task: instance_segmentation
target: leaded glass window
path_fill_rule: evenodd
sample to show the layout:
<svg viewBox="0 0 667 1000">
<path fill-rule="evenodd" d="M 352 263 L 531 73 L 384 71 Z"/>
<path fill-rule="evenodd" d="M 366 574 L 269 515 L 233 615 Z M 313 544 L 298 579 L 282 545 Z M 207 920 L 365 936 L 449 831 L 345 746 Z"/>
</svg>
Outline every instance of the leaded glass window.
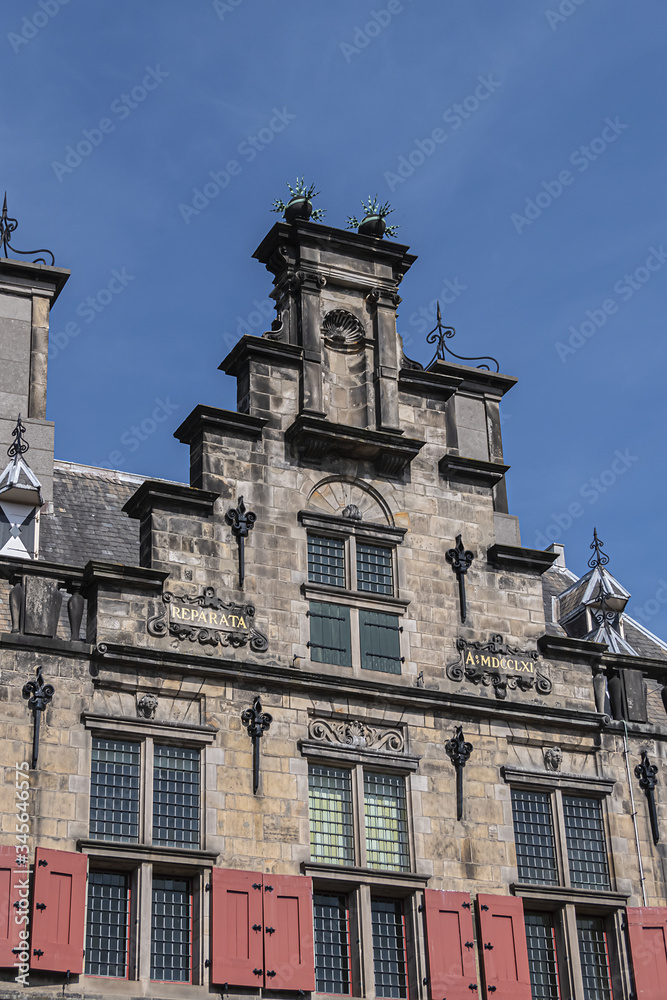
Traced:
<svg viewBox="0 0 667 1000">
<path fill-rule="evenodd" d="M 162 878 L 154 878 L 152 889 L 151 980 L 171 982 L 190 982 L 191 974 L 191 892 L 189 882 L 185 880 Z"/>
<path fill-rule="evenodd" d="M 602 919 L 595 917 L 577 917 L 577 929 L 581 967 L 585 1000 L 612 1000 L 611 980 L 606 935 Z"/>
<path fill-rule="evenodd" d="M 351 984 L 348 902 L 345 895 L 316 894 L 313 898 L 315 961 L 316 979 L 316 990 L 321 993 L 343 995 L 348 995 L 352 992 Z"/>
<path fill-rule="evenodd" d="M 88 877 L 86 948 L 85 975 L 112 978 L 126 978 L 128 973 L 128 941 L 129 891 L 128 876 L 123 873 L 108 873 L 91 871 Z"/>
<path fill-rule="evenodd" d="M 561 996 L 557 965 L 554 928 L 552 915 L 547 913 L 525 913 L 525 919 L 527 946 L 530 974 L 532 1000 L 560 1000 Z"/>
<path fill-rule="evenodd" d="M 341 587 L 345 587 L 345 544 L 343 540 L 314 535 L 308 535 L 308 577 L 310 582 Z"/>
<path fill-rule="evenodd" d="M 134 742 L 94 738 L 92 748 L 90 819 L 90 837 L 126 842 L 139 842 L 139 807 L 140 791 L 141 745 Z"/>
<path fill-rule="evenodd" d="M 343 864 L 354 864 L 354 854 L 351 771 L 320 765 L 311 764 L 309 768 L 309 798 L 311 855 L 314 860 Z"/>
<path fill-rule="evenodd" d="M 312 601 L 309 608 L 310 628 L 310 638 L 308 646 L 313 661 L 352 667 L 351 633 L 350 628 L 350 608 L 341 606 Z"/>
<path fill-rule="evenodd" d="M 155 745 L 154 753 L 153 804 L 153 844 L 180 847 L 198 847 L 200 842 L 200 752 L 196 749 L 169 746 Z"/>
<path fill-rule="evenodd" d="M 407 972 L 403 907 L 402 900 L 373 898 L 371 902 L 375 980 L 376 996 L 380 998 L 407 998 Z"/>
<path fill-rule="evenodd" d="M 598 799 L 567 795 L 563 795 L 563 807 L 565 823 L 570 877 L 572 886 L 578 888 L 611 889 L 601 805 Z"/>
<path fill-rule="evenodd" d="M 393 583 L 392 550 L 386 547 L 357 542 L 357 590 L 389 595 L 393 595 Z"/>
<path fill-rule="evenodd" d="M 519 881 L 537 884 L 558 884 L 557 860 L 550 799 L 550 794 L 536 791 L 512 789 L 512 800 L 516 850 Z"/>
<path fill-rule="evenodd" d="M 365 610 L 359 610 L 359 619 L 361 654 L 361 664 L 364 669 L 401 674 L 400 635 L 402 628 L 396 615 Z"/>
<path fill-rule="evenodd" d="M 405 781 L 404 776 L 364 772 L 364 811 L 365 817 L 367 865 L 371 868 L 385 868 L 397 870 L 409 870 L 410 866 L 407 816 L 405 789 Z"/>
</svg>

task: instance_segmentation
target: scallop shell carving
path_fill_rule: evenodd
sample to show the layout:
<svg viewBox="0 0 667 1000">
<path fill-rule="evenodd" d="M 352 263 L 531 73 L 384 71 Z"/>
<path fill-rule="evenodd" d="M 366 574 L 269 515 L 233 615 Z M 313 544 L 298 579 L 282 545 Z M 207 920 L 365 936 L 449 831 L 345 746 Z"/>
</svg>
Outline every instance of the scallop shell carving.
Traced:
<svg viewBox="0 0 667 1000">
<path fill-rule="evenodd" d="M 358 319 L 346 310 L 338 309 L 329 312 L 325 315 L 322 326 L 322 330 L 325 338 L 333 347 L 348 347 L 358 345 L 364 339 L 364 328 Z"/>
</svg>

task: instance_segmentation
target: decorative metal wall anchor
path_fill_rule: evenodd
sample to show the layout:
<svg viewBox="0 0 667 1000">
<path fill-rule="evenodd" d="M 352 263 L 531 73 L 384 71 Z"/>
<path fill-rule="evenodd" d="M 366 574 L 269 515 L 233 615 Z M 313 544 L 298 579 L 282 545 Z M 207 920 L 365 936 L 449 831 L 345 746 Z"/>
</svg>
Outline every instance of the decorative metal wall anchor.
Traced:
<svg viewBox="0 0 667 1000">
<path fill-rule="evenodd" d="M 28 699 L 28 707 L 33 710 L 34 718 L 32 762 L 31 768 L 36 769 L 38 760 L 41 715 L 49 704 L 55 692 L 54 686 L 44 682 L 40 665 L 36 669 L 36 678 L 25 683 L 22 692 L 24 698 Z"/>
<path fill-rule="evenodd" d="M 659 833 L 657 813 L 655 801 L 654 792 L 657 782 L 657 775 L 658 769 L 656 765 L 650 763 L 647 751 L 642 749 L 641 754 L 641 763 L 635 766 L 635 775 L 639 780 L 640 787 L 644 790 L 648 803 L 650 823 L 653 839 L 655 844 L 659 844 Z"/>
<path fill-rule="evenodd" d="M 12 250 L 12 253 L 24 256 L 31 256 L 34 254 L 48 254 L 51 259 L 50 266 L 54 266 L 55 260 L 53 253 L 46 249 L 40 249 L 32 251 L 21 251 L 11 246 L 10 242 L 13 233 L 18 227 L 18 221 L 13 218 L 9 218 L 7 212 L 7 196 L 5 192 L 2 214 L 0 218 L 0 245 L 3 257 L 9 257 L 8 250 Z M 47 264 L 47 260 L 41 257 L 35 259 L 32 263 L 40 263 Z"/>
<path fill-rule="evenodd" d="M 241 716 L 241 720 L 253 742 L 253 794 L 257 793 L 259 785 L 259 768 L 260 740 L 264 732 L 268 730 L 273 720 L 269 713 L 263 712 L 260 697 L 255 696 L 252 708 L 244 710 Z"/>
<path fill-rule="evenodd" d="M 460 612 L 462 623 L 465 623 L 467 614 L 465 583 L 465 577 L 475 557 L 472 551 L 466 550 L 462 542 L 462 537 L 460 534 L 456 536 L 456 547 L 447 551 L 445 555 L 446 560 L 452 567 L 453 571 L 457 577 L 459 590 Z"/>
<path fill-rule="evenodd" d="M 237 538 L 239 553 L 239 585 L 242 589 L 244 582 L 245 567 L 244 560 L 244 548 L 245 540 L 256 521 L 256 513 L 246 510 L 242 495 L 237 499 L 237 507 L 229 509 L 225 515 L 225 520 L 227 524 L 231 526 L 233 535 Z"/>
<path fill-rule="evenodd" d="M 508 688 L 512 690 L 518 688 L 525 691 L 534 687 L 539 694 L 549 694 L 552 690 L 552 681 L 535 665 L 540 656 L 537 651 L 525 653 L 505 643 L 501 634 L 494 634 L 488 642 L 469 642 L 461 637 L 456 640 L 456 647 L 459 652 L 459 659 L 447 665 L 446 672 L 449 679 L 456 681 L 469 680 L 476 684 L 487 686 L 493 686 L 496 697 L 500 699 L 506 698 Z"/>
<path fill-rule="evenodd" d="M 255 608 L 252 604 L 241 604 L 231 601 L 227 602 L 217 596 L 213 587 L 206 587 L 200 595 L 192 596 L 188 595 L 178 596 L 166 590 L 162 596 L 162 601 L 167 607 L 147 621 L 147 630 L 150 635 L 160 637 L 170 634 L 181 640 L 185 639 L 205 645 L 241 647 L 248 644 L 253 652 L 265 652 L 268 648 L 268 637 L 254 626 Z"/>
<path fill-rule="evenodd" d="M 426 367 L 426 371 L 438 360 L 447 361 L 447 353 L 458 361 L 469 362 L 479 361 L 477 368 L 491 371 L 489 362 L 495 365 L 495 372 L 499 372 L 499 363 L 495 358 L 487 356 L 477 357 L 471 357 L 459 356 L 448 347 L 446 341 L 452 339 L 456 333 L 454 327 L 445 327 L 442 323 L 441 311 L 439 301 L 437 307 L 437 318 L 436 325 L 426 338 L 428 344 L 437 344 L 435 355 Z"/>
<path fill-rule="evenodd" d="M 456 770 L 457 782 L 457 820 L 462 820 L 463 804 L 463 769 L 474 749 L 471 743 L 465 741 L 462 732 L 462 726 L 457 726 L 455 732 L 455 736 L 445 744 L 445 750 Z"/>
</svg>

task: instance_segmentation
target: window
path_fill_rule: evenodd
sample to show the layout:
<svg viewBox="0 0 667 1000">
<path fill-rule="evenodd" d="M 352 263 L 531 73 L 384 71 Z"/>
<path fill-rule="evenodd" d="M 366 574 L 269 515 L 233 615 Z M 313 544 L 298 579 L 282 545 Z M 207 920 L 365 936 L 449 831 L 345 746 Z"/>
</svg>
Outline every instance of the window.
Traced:
<svg viewBox="0 0 667 1000">
<path fill-rule="evenodd" d="M 319 894 L 313 896 L 314 937 L 316 978 L 316 988 L 318 992 L 339 995 L 351 995 L 350 923 L 348 898 L 344 895 Z"/>
<path fill-rule="evenodd" d="M 200 838 L 200 749 L 159 745 L 148 739 L 144 743 L 93 737 L 92 753 L 90 835 L 97 839 L 135 843 L 151 843 L 162 846 L 199 848 Z M 142 745 L 147 773 L 152 772 L 152 824 L 147 813 L 141 816 L 140 795 Z"/>
<path fill-rule="evenodd" d="M 505 773 L 512 786 L 512 803 L 518 875 L 517 894 L 523 896 L 532 1000 L 563 1000 L 571 996 L 588 1000 L 613 1000 L 612 978 L 620 925 L 619 915 L 627 899 L 613 891 L 608 857 L 603 808 L 604 795 L 611 791 L 613 783 L 600 778 L 561 775 L 544 777 L 506 767 Z"/>
<path fill-rule="evenodd" d="M 309 636 L 307 644 L 312 661 L 342 667 L 401 675 L 401 632 L 400 618 L 409 603 L 397 597 L 396 548 L 405 531 L 386 525 L 367 524 L 347 518 L 311 514 L 302 511 L 299 518 L 307 528 L 307 559 L 308 579 L 301 589 L 308 600 Z"/>
<path fill-rule="evenodd" d="M 406 960 L 405 929 L 402 900 L 374 898 L 371 905 L 373 936 L 373 948 L 376 996 L 383 998 L 407 998 L 407 983 L 408 973 Z"/>
<path fill-rule="evenodd" d="M 401 775 L 375 773 L 362 768 L 348 769 L 312 764 L 309 768 L 309 790 L 311 853 L 313 860 L 337 864 L 356 864 L 362 867 L 400 871 L 410 871 L 407 812 L 405 790 L 405 778 Z M 365 832 L 355 845 L 354 835 L 353 788 L 358 788 L 359 780 L 363 781 L 361 795 L 357 790 L 360 818 Z"/>
<path fill-rule="evenodd" d="M 202 781 L 205 747 L 215 739 L 215 733 L 205 726 L 180 727 L 141 719 L 116 718 L 90 714 L 85 717 L 87 727 L 92 730 L 89 839 L 79 842 L 89 861 L 85 939 L 85 974 L 92 977 L 177 983 L 206 983 L 209 974 L 204 971 L 202 920 L 207 901 L 203 886 L 210 881 L 208 872 L 218 855 L 202 849 L 204 811 Z"/>
</svg>

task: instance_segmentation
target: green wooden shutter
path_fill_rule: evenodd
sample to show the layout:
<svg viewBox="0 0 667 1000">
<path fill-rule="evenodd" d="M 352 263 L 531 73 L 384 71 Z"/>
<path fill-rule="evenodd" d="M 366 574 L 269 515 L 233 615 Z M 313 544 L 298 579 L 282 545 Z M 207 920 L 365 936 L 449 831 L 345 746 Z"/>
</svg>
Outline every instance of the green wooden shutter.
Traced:
<svg viewBox="0 0 667 1000">
<path fill-rule="evenodd" d="M 360 610 L 359 614 L 361 657 L 362 668 L 378 671 L 401 674 L 400 640 L 399 635 L 403 628 L 398 625 L 398 616 L 385 613 Z"/>
<path fill-rule="evenodd" d="M 308 645 L 312 661 L 352 667 L 350 620 L 350 608 L 319 602 L 311 602 L 309 611 L 310 623 L 310 640 Z"/>
</svg>

